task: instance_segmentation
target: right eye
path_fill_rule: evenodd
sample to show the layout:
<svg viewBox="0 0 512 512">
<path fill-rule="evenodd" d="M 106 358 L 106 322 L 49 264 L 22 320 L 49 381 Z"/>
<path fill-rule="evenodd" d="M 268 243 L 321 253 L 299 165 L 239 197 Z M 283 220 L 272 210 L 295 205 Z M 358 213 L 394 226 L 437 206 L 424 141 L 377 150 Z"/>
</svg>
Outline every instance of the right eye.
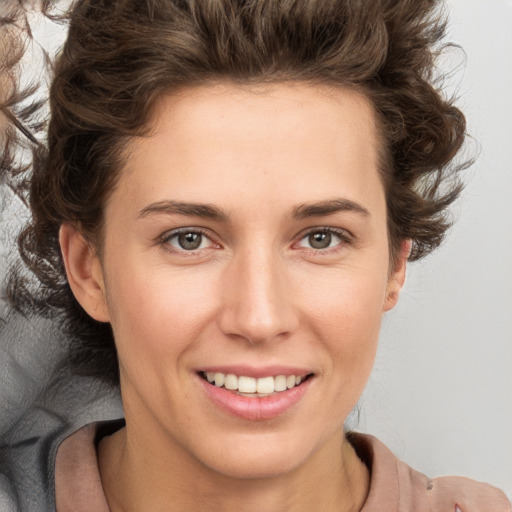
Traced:
<svg viewBox="0 0 512 512">
<path fill-rule="evenodd" d="M 215 246 L 214 242 L 204 233 L 200 230 L 196 229 L 182 229 L 168 232 L 162 240 L 162 244 L 169 248 L 172 252 L 191 252 L 209 248 Z"/>
<path fill-rule="evenodd" d="M 341 249 L 351 243 L 350 240 L 346 232 L 346 231 L 329 227 L 320 227 L 318 228 L 314 228 L 301 237 L 297 245 L 298 247 L 313 250 L 319 254 L 332 252 Z"/>
</svg>

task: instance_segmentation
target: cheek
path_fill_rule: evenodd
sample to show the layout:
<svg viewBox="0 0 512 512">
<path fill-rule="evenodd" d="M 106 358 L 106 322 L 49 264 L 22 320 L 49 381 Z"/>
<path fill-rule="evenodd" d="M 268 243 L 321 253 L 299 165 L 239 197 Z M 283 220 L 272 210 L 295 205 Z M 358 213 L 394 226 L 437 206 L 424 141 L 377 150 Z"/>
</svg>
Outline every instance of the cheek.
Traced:
<svg viewBox="0 0 512 512">
<path fill-rule="evenodd" d="M 375 324 L 379 324 L 382 316 L 387 283 L 385 267 L 373 270 L 368 267 L 354 268 L 334 269 L 321 275 L 312 275 L 307 279 L 302 279 L 303 286 L 297 289 L 298 294 L 302 288 L 303 300 L 308 303 L 304 308 L 328 329 L 333 329 L 333 336 L 337 333 L 362 332 L 367 328 L 373 331 Z"/>
<path fill-rule="evenodd" d="M 150 364 L 165 366 L 176 366 L 178 356 L 193 345 L 206 320 L 211 316 L 212 302 L 212 281 L 178 271 L 173 273 L 164 267 L 150 269 L 146 266 L 125 263 L 116 267 L 109 276 L 107 283 L 108 301 L 112 326 L 121 363 L 128 358 L 138 358 L 140 364 L 146 359 L 154 361 Z"/>
<path fill-rule="evenodd" d="M 333 375 L 342 380 L 346 386 L 351 381 L 358 388 L 362 387 L 373 365 L 383 313 L 382 309 L 386 287 L 385 272 L 356 272 L 343 272 L 324 280 L 322 287 L 318 281 L 315 286 L 311 285 L 307 300 L 308 306 L 304 308 L 310 320 L 309 325 L 313 329 L 315 338 L 320 340 L 331 360 Z"/>
</svg>

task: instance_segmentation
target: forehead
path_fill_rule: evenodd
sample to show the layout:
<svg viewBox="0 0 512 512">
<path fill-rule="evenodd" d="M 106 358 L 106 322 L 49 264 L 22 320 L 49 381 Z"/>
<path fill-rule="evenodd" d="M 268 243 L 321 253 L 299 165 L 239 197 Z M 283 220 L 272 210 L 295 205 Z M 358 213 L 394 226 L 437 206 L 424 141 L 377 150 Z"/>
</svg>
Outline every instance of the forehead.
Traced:
<svg viewBox="0 0 512 512">
<path fill-rule="evenodd" d="M 285 204 L 293 199 L 297 203 L 325 199 L 329 194 L 333 196 L 346 195 L 347 199 L 360 200 L 362 196 L 382 194 L 378 172 L 378 140 L 375 119 L 371 104 L 364 95 L 354 90 L 305 84 L 278 84 L 255 87 L 225 83 L 215 85 L 185 89 L 178 94 L 162 97 L 153 111 L 150 135 L 133 139 L 129 147 L 129 153 L 120 186 L 129 185 L 134 199 L 145 200 L 167 200 L 170 193 L 177 201 L 211 202 L 213 193 L 219 201 L 233 202 L 235 198 L 251 199 L 272 191 L 272 198 Z"/>
<path fill-rule="evenodd" d="M 230 131 L 231 138 L 238 134 L 237 141 L 250 145 L 263 137 L 267 144 L 273 137 L 276 141 L 281 137 L 323 139 L 326 147 L 331 143 L 339 147 L 341 137 L 348 139 L 348 134 L 356 132 L 371 145 L 377 138 L 376 118 L 370 101 L 362 92 L 355 89 L 305 83 L 282 83 L 263 85 L 247 85 L 226 82 L 208 86 L 184 88 L 175 94 L 162 96 L 153 110 L 150 124 L 155 135 L 177 127 L 184 136 L 209 140 L 212 126 L 218 134 L 223 130 Z M 257 130 L 265 126 L 269 130 L 265 132 Z M 325 131 L 326 124 L 330 128 Z"/>
</svg>

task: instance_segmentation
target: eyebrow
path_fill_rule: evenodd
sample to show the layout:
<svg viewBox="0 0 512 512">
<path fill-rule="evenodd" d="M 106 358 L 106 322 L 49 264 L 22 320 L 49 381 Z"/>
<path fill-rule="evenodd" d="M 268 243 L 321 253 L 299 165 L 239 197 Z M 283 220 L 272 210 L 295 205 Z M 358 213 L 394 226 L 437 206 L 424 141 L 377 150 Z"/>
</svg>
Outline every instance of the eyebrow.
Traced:
<svg viewBox="0 0 512 512">
<path fill-rule="evenodd" d="M 164 214 L 169 215 L 176 214 L 206 218 L 220 222 L 227 222 L 229 218 L 228 214 L 216 206 L 208 204 L 183 202 L 168 200 L 154 203 L 142 209 L 139 214 L 139 218 L 143 218 L 155 214 Z M 370 216 L 369 211 L 361 205 L 353 201 L 346 199 L 335 199 L 311 203 L 307 203 L 296 206 L 293 210 L 292 217 L 298 220 L 302 220 L 311 217 L 316 217 L 334 214 L 340 212 L 354 212 L 364 216 Z"/>
<path fill-rule="evenodd" d="M 154 214 L 168 214 L 166 215 L 176 214 L 201 217 L 221 222 L 224 222 L 228 220 L 228 215 L 223 211 L 217 207 L 208 204 L 171 201 L 163 201 L 154 203 L 142 209 L 139 215 L 139 219 Z"/>
<path fill-rule="evenodd" d="M 319 202 L 302 204 L 294 208 L 293 213 L 293 217 L 299 220 L 311 217 L 322 216 L 328 215 L 340 212 L 353 212 L 362 215 L 366 217 L 370 216 L 369 211 L 361 205 L 353 201 L 346 199 L 335 199 Z"/>
</svg>

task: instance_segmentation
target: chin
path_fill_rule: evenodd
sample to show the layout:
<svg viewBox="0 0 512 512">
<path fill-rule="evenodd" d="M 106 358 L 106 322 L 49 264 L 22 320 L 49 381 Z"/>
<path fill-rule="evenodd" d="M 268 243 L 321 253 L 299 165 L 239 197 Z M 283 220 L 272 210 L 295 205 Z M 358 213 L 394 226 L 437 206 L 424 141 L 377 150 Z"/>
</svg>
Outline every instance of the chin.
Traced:
<svg viewBox="0 0 512 512">
<path fill-rule="evenodd" d="M 293 472 L 308 460 L 314 450 L 313 445 L 308 448 L 308 444 L 304 438 L 283 441 L 282 436 L 262 436 L 257 440 L 258 435 L 253 434 L 237 441 L 233 440 L 223 443 L 218 440 L 212 445 L 205 449 L 205 456 L 199 459 L 203 465 L 216 473 L 221 474 L 228 478 L 244 480 L 256 480 L 276 478 Z"/>
</svg>

